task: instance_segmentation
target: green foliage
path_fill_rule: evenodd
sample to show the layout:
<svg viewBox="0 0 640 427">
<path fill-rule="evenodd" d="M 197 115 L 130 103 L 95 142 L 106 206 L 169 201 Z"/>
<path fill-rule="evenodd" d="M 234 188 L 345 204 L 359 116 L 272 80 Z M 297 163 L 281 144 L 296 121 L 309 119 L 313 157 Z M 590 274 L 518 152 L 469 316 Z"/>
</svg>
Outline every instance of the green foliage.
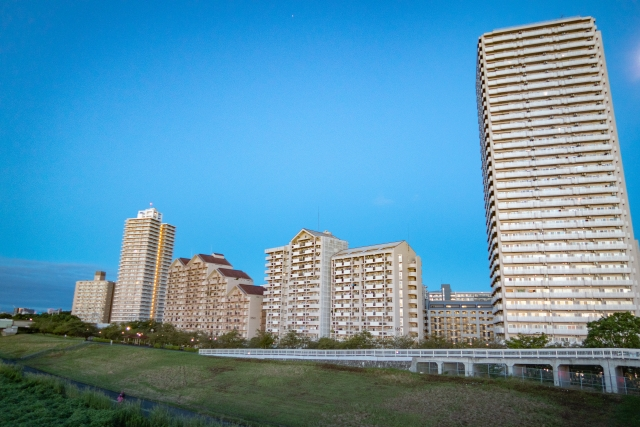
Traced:
<svg viewBox="0 0 640 427">
<path fill-rule="evenodd" d="M 277 347 L 284 349 L 293 349 L 302 348 L 303 344 L 303 337 L 294 330 L 289 330 L 285 335 L 281 337 L 278 341 Z"/>
<path fill-rule="evenodd" d="M 219 336 L 214 339 L 213 348 L 242 348 L 246 346 L 246 341 L 242 338 L 237 330 L 232 330 L 226 333 Z"/>
<path fill-rule="evenodd" d="M 166 409 L 157 407 L 151 411 L 149 418 L 145 417 L 139 405 L 130 403 L 117 404 L 104 394 L 93 390 L 81 390 L 57 378 L 45 375 L 23 374 L 21 368 L 0 363 L 0 412 L 3 425 L 46 426 L 53 425 L 58 426 L 125 427 L 213 427 L 221 424 L 208 422 L 201 418 L 186 418 L 173 416 Z"/>
<path fill-rule="evenodd" d="M 346 349 L 372 349 L 378 347 L 377 343 L 373 338 L 370 332 L 365 330 L 353 335 L 345 341 L 340 342 L 339 348 Z"/>
<path fill-rule="evenodd" d="M 454 348 L 455 346 L 452 342 L 443 337 L 439 336 L 427 336 L 416 344 L 416 348 L 423 349 L 439 349 Z"/>
<path fill-rule="evenodd" d="M 97 329 L 92 324 L 86 323 L 81 320 L 76 316 L 69 313 L 64 312 L 59 314 L 48 314 L 32 315 L 33 321 L 31 325 L 31 330 L 35 332 L 39 332 L 43 334 L 47 334 L 64 335 L 82 337 L 86 338 L 96 333 Z"/>
<path fill-rule="evenodd" d="M 276 338 L 272 333 L 259 330 L 257 330 L 255 335 L 249 342 L 247 346 L 250 348 L 260 348 L 264 349 L 273 348 Z"/>
<path fill-rule="evenodd" d="M 12 319 L 12 315 L 9 313 L 0 313 L 0 319 Z"/>
<path fill-rule="evenodd" d="M 587 326 L 588 330 L 588 334 L 583 344 L 584 347 L 595 348 L 640 348 L 640 319 L 629 312 L 622 312 L 606 316 L 596 321 L 588 322 Z"/>
<path fill-rule="evenodd" d="M 549 336 L 544 333 L 539 334 L 529 335 L 519 334 L 515 337 L 509 339 L 505 341 L 506 347 L 512 349 L 533 349 L 544 348 L 548 345 L 551 340 Z"/>
</svg>

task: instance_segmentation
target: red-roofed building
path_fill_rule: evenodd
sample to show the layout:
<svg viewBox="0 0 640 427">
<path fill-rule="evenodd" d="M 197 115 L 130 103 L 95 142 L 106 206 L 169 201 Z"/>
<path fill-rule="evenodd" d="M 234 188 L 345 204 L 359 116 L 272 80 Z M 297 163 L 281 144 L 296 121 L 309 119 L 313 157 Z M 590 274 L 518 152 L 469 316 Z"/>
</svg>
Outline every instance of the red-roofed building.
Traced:
<svg viewBox="0 0 640 427">
<path fill-rule="evenodd" d="M 262 306 L 264 287 L 254 286 L 251 277 L 241 270 L 235 270 L 222 254 L 215 253 L 210 255 L 198 254 L 191 259 L 179 258 L 173 262 L 169 270 L 167 297 L 164 320 L 182 330 L 204 332 L 214 337 L 236 329 L 246 339 L 253 337 L 258 329 L 263 330 L 264 324 Z"/>
</svg>

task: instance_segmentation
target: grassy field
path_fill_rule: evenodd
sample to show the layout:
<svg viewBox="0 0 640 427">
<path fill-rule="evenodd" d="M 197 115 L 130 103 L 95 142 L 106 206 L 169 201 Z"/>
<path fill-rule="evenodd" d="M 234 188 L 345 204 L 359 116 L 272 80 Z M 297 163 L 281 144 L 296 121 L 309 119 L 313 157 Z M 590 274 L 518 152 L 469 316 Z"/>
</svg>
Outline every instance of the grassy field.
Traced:
<svg viewBox="0 0 640 427">
<path fill-rule="evenodd" d="M 43 351 L 53 349 L 62 349 L 83 343 L 84 339 L 80 338 L 70 337 L 66 338 L 54 336 L 48 336 L 36 334 L 19 334 L 14 336 L 4 337 L 0 337 L 0 358 L 15 359 L 31 355 Z"/>
<path fill-rule="evenodd" d="M 116 391 L 124 390 L 129 394 L 169 403 L 209 415 L 236 418 L 257 424 L 295 426 L 448 426 L 613 426 L 640 425 L 640 398 L 587 393 L 544 387 L 516 381 L 498 381 L 423 375 L 388 369 L 361 369 L 303 362 L 285 362 L 215 358 L 186 353 L 124 346 L 89 344 L 78 348 L 47 353 L 29 360 L 28 364 L 42 370 Z M 13 345 L 25 346 L 24 338 L 18 336 L 0 338 L 0 354 L 12 353 Z"/>
</svg>

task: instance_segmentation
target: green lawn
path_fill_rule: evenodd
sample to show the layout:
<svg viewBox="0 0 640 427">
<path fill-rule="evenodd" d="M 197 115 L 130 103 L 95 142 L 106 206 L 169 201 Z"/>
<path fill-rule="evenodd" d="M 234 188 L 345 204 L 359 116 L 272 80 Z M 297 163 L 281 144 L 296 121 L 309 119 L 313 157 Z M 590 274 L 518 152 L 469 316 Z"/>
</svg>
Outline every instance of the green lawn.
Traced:
<svg viewBox="0 0 640 427">
<path fill-rule="evenodd" d="M 284 362 L 206 357 L 188 353 L 123 346 L 90 344 L 67 351 L 50 352 L 29 360 L 27 364 L 49 372 L 116 391 L 124 390 L 129 394 L 165 402 L 210 415 L 221 415 L 261 424 L 292 426 L 582 426 L 609 426 L 640 425 L 639 406 L 640 398 L 586 393 L 544 387 L 516 381 L 497 381 L 414 374 L 400 370 L 360 369 L 303 362 Z M 0 352 L 10 352 L 13 339 L 20 347 L 25 343 L 17 335 L 0 340 Z"/>
<path fill-rule="evenodd" d="M 23 357 L 42 351 L 53 349 L 62 349 L 80 344 L 85 340 L 82 338 L 49 336 L 38 334 L 20 334 L 12 336 L 4 337 L 0 335 L 0 358 L 15 359 Z"/>
</svg>

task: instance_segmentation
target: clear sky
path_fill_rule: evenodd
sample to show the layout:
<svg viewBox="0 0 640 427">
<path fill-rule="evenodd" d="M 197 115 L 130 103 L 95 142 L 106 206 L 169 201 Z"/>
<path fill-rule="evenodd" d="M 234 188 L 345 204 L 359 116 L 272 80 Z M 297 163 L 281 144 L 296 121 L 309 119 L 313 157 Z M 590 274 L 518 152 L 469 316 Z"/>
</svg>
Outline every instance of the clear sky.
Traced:
<svg viewBox="0 0 640 427">
<path fill-rule="evenodd" d="M 96 268 L 106 270 L 108 279 L 116 278 L 124 220 L 153 203 L 177 229 L 174 257 L 213 252 L 223 252 L 236 268 L 249 272 L 256 284 L 264 284 L 264 248 L 285 245 L 301 227 L 331 231 L 352 247 L 406 239 L 423 259 L 423 281 L 432 290 L 447 282 L 456 290 L 489 290 L 484 211 L 474 84 L 477 40 L 482 33 L 498 28 L 578 15 L 595 17 L 603 36 L 631 205 L 638 230 L 640 199 L 640 27 L 639 1 L 552 1 L 331 2 L 327 1 L 227 2 L 1 2 L 0 12 L 0 310 L 11 310 L 13 306 L 71 308 L 75 280 L 91 279 Z"/>
</svg>

